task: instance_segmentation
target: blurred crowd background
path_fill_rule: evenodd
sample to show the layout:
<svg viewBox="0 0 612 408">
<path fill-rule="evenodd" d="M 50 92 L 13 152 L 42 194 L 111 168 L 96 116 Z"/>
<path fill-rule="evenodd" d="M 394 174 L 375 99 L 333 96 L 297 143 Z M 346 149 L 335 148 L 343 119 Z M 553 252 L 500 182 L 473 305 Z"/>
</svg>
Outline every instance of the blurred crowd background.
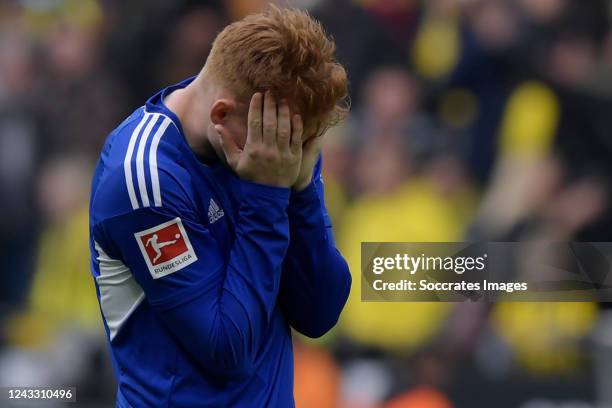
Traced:
<svg viewBox="0 0 612 408">
<path fill-rule="evenodd" d="M 318 341 L 295 338 L 297 408 L 501 408 L 612 407 L 612 321 L 604 303 L 364 303 L 360 301 L 360 241 L 609 241 L 612 230 L 612 0 L 291 0 L 290 5 L 309 9 L 336 39 L 338 58 L 348 69 L 351 85 L 352 113 L 344 123 L 328 132 L 324 155 L 326 196 L 338 246 L 351 266 L 355 286 L 337 329 Z M 263 0 L 174 1 L 156 0 L 1 0 L 0 9 L 0 385 L 75 385 L 80 407 L 112 406 L 115 388 L 89 264 L 87 209 L 91 171 L 107 133 L 157 90 L 199 72 L 216 33 L 228 23 L 267 5 Z"/>
</svg>

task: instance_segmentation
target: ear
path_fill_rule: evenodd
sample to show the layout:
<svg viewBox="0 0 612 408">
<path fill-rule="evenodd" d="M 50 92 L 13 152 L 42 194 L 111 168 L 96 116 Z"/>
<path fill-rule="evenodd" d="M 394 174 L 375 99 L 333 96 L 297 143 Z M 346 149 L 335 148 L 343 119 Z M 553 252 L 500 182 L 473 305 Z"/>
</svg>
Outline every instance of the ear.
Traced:
<svg viewBox="0 0 612 408">
<path fill-rule="evenodd" d="M 215 125 L 222 125 L 226 124 L 227 118 L 229 114 L 236 110 L 236 102 L 230 99 L 217 99 L 213 104 L 211 108 L 210 114 L 210 118 L 211 122 Z"/>
</svg>

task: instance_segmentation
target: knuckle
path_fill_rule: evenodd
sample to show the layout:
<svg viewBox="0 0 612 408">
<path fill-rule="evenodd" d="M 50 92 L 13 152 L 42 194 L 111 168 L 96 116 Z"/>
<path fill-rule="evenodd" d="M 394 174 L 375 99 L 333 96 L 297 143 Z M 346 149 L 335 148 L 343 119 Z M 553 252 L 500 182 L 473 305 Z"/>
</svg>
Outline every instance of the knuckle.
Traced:
<svg viewBox="0 0 612 408">
<path fill-rule="evenodd" d="M 265 161 L 269 163 L 274 162 L 277 160 L 277 156 L 273 150 L 267 149 L 262 155 L 262 157 Z"/>
<path fill-rule="evenodd" d="M 250 149 L 247 153 L 249 158 L 252 159 L 256 159 L 260 157 L 260 153 L 258 149 Z"/>
</svg>

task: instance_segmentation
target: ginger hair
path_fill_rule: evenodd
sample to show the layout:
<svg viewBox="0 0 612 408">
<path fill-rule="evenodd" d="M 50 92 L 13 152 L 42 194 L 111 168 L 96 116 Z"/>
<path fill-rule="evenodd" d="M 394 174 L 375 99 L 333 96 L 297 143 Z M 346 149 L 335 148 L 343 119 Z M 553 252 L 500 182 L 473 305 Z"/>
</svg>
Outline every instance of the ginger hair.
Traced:
<svg viewBox="0 0 612 408">
<path fill-rule="evenodd" d="M 335 59 L 335 45 L 332 39 L 327 35 L 319 22 L 314 19 L 305 11 L 272 6 L 266 11 L 248 16 L 227 26 L 219 33 L 214 42 L 204 70 L 237 95 L 238 99 L 248 103 L 253 93 L 270 90 L 277 99 L 284 98 L 288 100 L 294 111 L 302 115 L 306 128 L 312 128 L 318 136 L 344 118 L 349 109 L 348 96 L 348 83 L 346 71 Z"/>
</svg>

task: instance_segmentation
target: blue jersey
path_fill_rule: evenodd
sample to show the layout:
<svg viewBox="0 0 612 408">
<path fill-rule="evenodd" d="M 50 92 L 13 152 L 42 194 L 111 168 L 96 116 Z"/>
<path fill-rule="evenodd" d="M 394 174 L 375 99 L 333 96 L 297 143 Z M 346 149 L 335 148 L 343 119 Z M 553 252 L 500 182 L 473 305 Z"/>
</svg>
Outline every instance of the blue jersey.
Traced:
<svg viewBox="0 0 612 408">
<path fill-rule="evenodd" d="M 312 338 L 320 336 L 334 326 L 347 299 L 351 281 L 346 263 L 335 247 L 324 203 L 319 161 L 311 185 L 297 194 L 288 188 L 271 187 L 241 180 L 221 163 L 206 165 L 200 162 L 187 143 L 178 118 L 164 104 L 163 99 L 171 92 L 187 85 L 191 79 L 158 92 L 108 136 L 94 174 L 90 205 L 90 233 L 91 265 L 118 383 L 117 407 L 293 407 L 293 360 L 290 327 Z"/>
</svg>

